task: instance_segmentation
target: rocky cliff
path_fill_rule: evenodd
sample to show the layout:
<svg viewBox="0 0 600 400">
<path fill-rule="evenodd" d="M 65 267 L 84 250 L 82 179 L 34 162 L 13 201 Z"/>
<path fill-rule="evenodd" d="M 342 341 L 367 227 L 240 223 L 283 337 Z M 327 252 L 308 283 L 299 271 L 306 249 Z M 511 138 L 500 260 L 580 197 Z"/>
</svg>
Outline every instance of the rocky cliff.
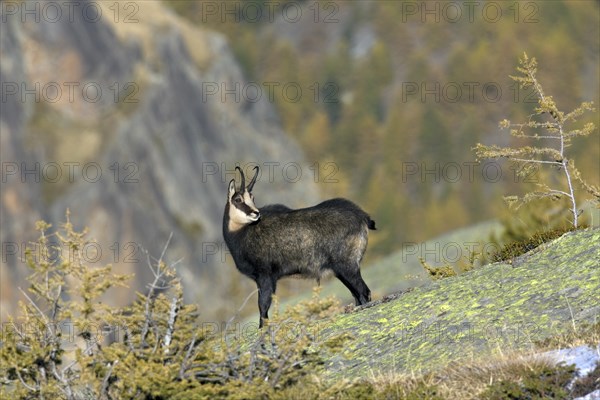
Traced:
<svg viewBox="0 0 600 400">
<path fill-rule="evenodd" d="M 35 235 L 34 222 L 40 218 L 55 224 L 64 222 L 66 209 L 70 209 L 72 222 L 78 227 L 87 226 L 98 243 L 88 249 L 88 261 L 116 263 L 121 271 L 136 272 L 136 289 L 141 289 L 152 274 L 146 266 L 146 253 L 157 258 L 172 232 L 167 258 L 172 261 L 182 259 L 178 265 L 189 301 L 203 302 L 207 317 L 218 315 L 217 305 L 225 304 L 238 280 L 252 287 L 234 268 L 222 245 L 221 224 L 227 182 L 233 178 L 236 162 L 249 171 L 255 163 L 264 168 L 256 188 L 257 203 L 280 202 L 297 205 L 318 200 L 317 188 L 307 175 L 297 181 L 295 170 L 304 168 L 304 156 L 297 145 L 282 130 L 277 116 L 267 97 L 252 102 L 238 93 L 248 84 L 222 35 L 189 25 L 158 2 L 133 2 L 121 3 L 84 1 L 52 8 L 38 2 L 13 3 L 14 8 L 3 7 L 1 30 L 1 64 L 2 98 L 1 130 L 2 186 L 0 207 L 2 254 L 2 316 L 7 315 L 16 296 L 11 287 L 24 284 L 23 248 Z M 238 91 L 223 98 L 220 92 L 214 96 L 215 87 Z M 291 163 L 294 177 L 288 179 L 283 168 Z M 131 299 L 134 291 L 127 292 L 120 301 Z"/>
</svg>

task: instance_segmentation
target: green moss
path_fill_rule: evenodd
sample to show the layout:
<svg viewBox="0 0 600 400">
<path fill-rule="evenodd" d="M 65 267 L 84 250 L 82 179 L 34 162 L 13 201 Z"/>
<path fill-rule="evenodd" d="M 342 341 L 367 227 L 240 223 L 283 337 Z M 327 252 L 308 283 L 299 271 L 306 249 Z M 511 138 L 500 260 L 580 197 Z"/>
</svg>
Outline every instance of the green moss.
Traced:
<svg viewBox="0 0 600 400">
<path fill-rule="evenodd" d="M 571 331 L 574 323 L 578 325 L 592 320 L 597 313 L 597 294 L 600 290 L 600 277 L 597 272 L 600 247 L 600 229 L 588 229 L 568 233 L 539 250 L 522 257 L 518 266 L 499 263 L 473 270 L 449 279 L 440 280 L 405 293 L 394 300 L 375 304 L 371 307 L 340 316 L 324 329 L 324 334 L 342 331 L 355 337 L 346 345 L 352 359 L 327 364 L 329 377 L 336 379 L 340 377 L 363 377 L 378 371 L 433 371 L 454 362 L 492 355 L 498 351 L 530 349 L 543 339 Z M 377 323 L 382 318 L 387 320 L 386 324 Z"/>
</svg>

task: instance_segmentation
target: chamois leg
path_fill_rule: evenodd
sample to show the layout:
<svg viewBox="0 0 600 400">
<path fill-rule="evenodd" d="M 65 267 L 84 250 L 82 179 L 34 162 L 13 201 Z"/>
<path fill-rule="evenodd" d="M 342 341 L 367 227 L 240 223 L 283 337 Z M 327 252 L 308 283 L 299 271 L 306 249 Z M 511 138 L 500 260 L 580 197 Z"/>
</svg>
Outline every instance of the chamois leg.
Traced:
<svg viewBox="0 0 600 400">
<path fill-rule="evenodd" d="M 371 301 L 371 292 L 370 290 L 363 279 L 360 272 L 360 269 L 356 268 L 356 281 L 358 286 L 358 290 L 360 301 L 360 305 L 365 304 Z"/>
<path fill-rule="evenodd" d="M 370 290 L 362 278 L 359 267 L 357 267 L 351 270 L 343 267 L 338 269 L 334 270 L 336 277 L 349 289 L 355 300 L 357 306 L 368 303 L 371 299 Z"/>
<path fill-rule="evenodd" d="M 263 328 L 264 321 L 268 319 L 268 311 L 271 305 L 272 300 L 272 296 L 275 292 L 276 288 L 276 280 L 271 277 L 267 276 L 262 276 L 258 278 L 257 277 L 256 281 L 259 292 L 258 300 L 259 314 L 260 312 L 259 328 Z"/>
<path fill-rule="evenodd" d="M 355 290 L 354 286 L 346 279 L 344 275 L 336 273 L 336 277 L 348 288 L 355 300 L 356 305 L 359 305 L 359 298 L 357 293 Z"/>
</svg>

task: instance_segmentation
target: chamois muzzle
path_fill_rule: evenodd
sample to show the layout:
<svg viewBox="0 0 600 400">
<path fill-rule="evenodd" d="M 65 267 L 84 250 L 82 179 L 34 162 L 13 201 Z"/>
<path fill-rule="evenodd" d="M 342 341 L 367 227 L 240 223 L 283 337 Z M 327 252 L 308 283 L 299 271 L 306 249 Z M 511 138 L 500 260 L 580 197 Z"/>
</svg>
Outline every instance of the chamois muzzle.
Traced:
<svg viewBox="0 0 600 400">
<path fill-rule="evenodd" d="M 249 217 L 255 221 L 258 221 L 260 218 L 260 212 L 256 211 L 252 211 L 249 215 Z"/>
</svg>

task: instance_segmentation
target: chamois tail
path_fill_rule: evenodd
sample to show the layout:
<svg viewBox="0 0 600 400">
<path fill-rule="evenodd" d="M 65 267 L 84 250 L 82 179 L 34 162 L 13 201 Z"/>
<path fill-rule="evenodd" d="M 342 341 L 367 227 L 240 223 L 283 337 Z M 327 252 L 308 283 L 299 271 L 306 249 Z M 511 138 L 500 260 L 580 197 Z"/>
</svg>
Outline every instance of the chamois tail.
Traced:
<svg viewBox="0 0 600 400">
<path fill-rule="evenodd" d="M 367 223 L 368 229 L 372 230 L 376 230 L 375 221 L 369 218 L 368 219 Z"/>
</svg>

